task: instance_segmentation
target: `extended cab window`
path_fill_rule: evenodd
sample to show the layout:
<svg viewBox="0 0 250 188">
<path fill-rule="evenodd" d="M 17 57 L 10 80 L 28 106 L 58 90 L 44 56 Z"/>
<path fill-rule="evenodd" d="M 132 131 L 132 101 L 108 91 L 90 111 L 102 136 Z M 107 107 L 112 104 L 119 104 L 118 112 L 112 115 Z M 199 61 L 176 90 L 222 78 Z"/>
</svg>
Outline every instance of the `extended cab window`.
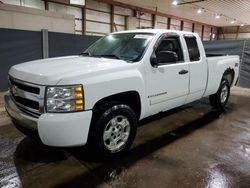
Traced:
<svg viewBox="0 0 250 188">
<path fill-rule="evenodd" d="M 189 54 L 190 60 L 191 61 L 199 61 L 200 59 L 200 54 L 198 46 L 196 39 L 197 38 L 193 36 L 189 37 L 191 36 L 186 36 L 184 37 L 186 42 Z"/>
<path fill-rule="evenodd" d="M 155 52 L 156 56 L 159 54 L 166 52 L 174 54 L 174 56 L 177 57 L 173 60 L 172 58 L 171 60 L 166 57 L 164 64 L 165 63 L 174 63 L 183 62 L 183 55 L 181 45 L 179 39 L 179 37 L 175 36 L 171 37 L 167 37 L 162 40 L 159 44 Z"/>
</svg>

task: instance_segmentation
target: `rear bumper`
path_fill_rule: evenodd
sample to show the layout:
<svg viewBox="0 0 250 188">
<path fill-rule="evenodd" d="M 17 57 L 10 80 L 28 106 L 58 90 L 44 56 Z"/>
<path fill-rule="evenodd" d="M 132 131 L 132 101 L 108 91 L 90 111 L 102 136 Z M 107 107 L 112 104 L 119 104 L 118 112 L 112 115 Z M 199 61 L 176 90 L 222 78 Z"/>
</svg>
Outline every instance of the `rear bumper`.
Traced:
<svg viewBox="0 0 250 188">
<path fill-rule="evenodd" d="M 88 111 L 69 113 L 44 113 L 38 118 L 33 117 L 20 110 L 13 101 L 8 91 L 4 97 L 5 101 L 5 106 L 6 110 L 18 129 L 20 130 L 24 130 L 32 132 L 38 132 L 38 135 L 42 142 L 46 145 L 60 147 L 65 147 L 78 146 L 85 145 L 87 141 L 91 120 L 92 115 L 92 111 Z M 23 132 L 28 135 L 26 132 L 22 131 Z"/>
</svg>

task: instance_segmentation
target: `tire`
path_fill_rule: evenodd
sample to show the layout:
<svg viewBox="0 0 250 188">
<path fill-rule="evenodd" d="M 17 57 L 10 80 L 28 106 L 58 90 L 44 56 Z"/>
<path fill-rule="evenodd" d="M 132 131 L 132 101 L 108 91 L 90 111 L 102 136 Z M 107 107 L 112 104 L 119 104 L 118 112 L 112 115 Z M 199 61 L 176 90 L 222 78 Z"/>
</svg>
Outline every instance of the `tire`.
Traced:
<svg viewBox="0 0 250 188">
<path fill-rule="evenodd" d="M 214 94 L 209 96 L 209 99 L 211 106 L 217 109 L 224 109 L 224 108 L 226 105 L 228 101 L 230 94 L 230 87 L 229 83 L 226 79 L 222 79 L 220 86 L 217 92 L 217 93 Z"/>
<path fill-rule="evenodd" d="M 92 151 L 99 156 L 110 157 L 114 157 L 123 154 L 129 150 L 135 138 L 137 130 L 137 126 L 138 122 L 135 112 L 127 105 L 119 103 L 107 103 L 109 104 L 103 105 L 94 111 L 94 117 L 92 121 L 90 134 L 89 138 L 89 146 Z"/>
</svg>

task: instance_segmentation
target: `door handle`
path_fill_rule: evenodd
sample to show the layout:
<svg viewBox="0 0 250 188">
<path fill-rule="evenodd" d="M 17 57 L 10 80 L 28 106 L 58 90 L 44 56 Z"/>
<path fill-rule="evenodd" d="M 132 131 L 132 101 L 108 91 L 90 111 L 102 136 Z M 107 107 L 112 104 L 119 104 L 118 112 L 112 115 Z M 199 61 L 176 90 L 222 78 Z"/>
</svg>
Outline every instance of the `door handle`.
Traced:
<svg viewBox="0 0 250 188">
<path fill-rule="evenodd" d="M 187 74 L 188 72 L 188 70 L 182 70 L 178 73 L 182 75 L 184 74 Z"/>
</svg>

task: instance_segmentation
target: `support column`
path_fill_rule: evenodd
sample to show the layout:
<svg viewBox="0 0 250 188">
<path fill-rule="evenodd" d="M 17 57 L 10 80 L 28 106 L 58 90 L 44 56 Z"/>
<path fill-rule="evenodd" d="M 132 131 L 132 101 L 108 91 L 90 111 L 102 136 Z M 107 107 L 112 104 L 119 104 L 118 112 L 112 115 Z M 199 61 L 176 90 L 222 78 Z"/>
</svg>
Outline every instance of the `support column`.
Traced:
<svg viewBox="0 0 250 188">
<path fill-rule="evenodd" d="M 184 21 L 181 21 L 180 26 L 180 30 L 183 31 L 184 25 Z"/>
<path fill-rule="evenodd" d="M 44 0 L 44 4 L 45 10 L 49 10 L 49 4 L 48 0 Z"/>
<path fill-rule="evenodd" d="M 43 59 L 48 58 L 49 58 L 49 46 L 48 31 L 47 29 L 43 29 L 41 30 L 42 36 L 42 45 Z"/>
<path fill-rule="evenodd" d="M 193 34 L 195 30 L 195 25 L 196 24 L 192 23 L 192 30 Z"/>
<path fill-rule="evenodd" d="M 213 27 L 211 27 L 210 34 L 211 32 L 210 37 L 210 42 L 212 40 L 213 34 Z"/>
<path fill-rule="evenodd" d="M 86 2 L 84 7 L 82 7 L 82 34 L 85 35 L 86 33 Z"/>
<path fill-rule="evenodd" d="M 114 23 L 115 25 L 114 20 L 114 5 L 111 4 L 110 7 L 110 21 L 111 27 L 110 31 L 113 32 L 114 32 Z"/>
<path fill-rule="evenodd" d="M 171 23 L 171 19 L 172 18 L 168 17 L 167 24 L 167 29 L 170 29 Z"/>
<path fill-rule="evenodd" d="M 204 25 L 202 25 L 202 30 L 201 37 L 202 41 L 204 37 Z"/>
</svg>

